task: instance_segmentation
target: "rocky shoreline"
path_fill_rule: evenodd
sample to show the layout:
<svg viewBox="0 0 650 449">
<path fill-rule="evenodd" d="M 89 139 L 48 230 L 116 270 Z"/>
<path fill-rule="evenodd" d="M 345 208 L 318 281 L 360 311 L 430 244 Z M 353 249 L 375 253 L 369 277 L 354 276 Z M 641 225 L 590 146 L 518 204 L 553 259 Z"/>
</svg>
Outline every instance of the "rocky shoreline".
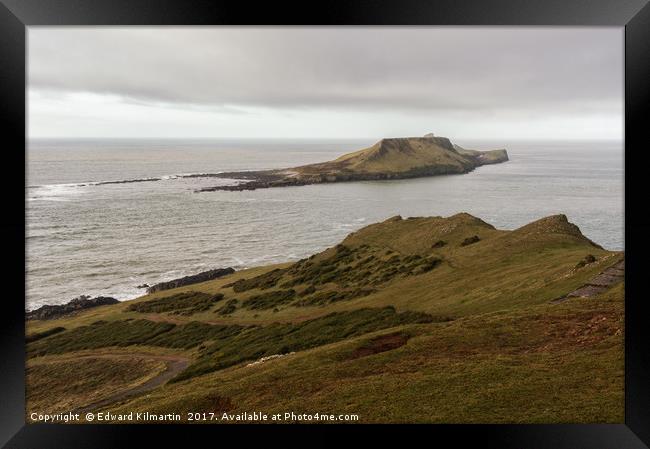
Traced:
<svg viewBox="0 0 650 449">
<path fill-rule="evenodd" d="M 106 305 L 119 303 L 120 301 L 112 297 L 100 296 L 93 298 L 87 295 L 81 295 L 65 304 L 57 305 L 44 305 L 36 309 L 30 311 L 26 311 L 26 320 L 50 320 L 73 314 L 79 311 Z M 138 288 L 147 288 L 146 293 L 148 294 L 211 280 L 231 274 L 235 272 L 234 268 L 229 267 L 210 270 L 160 283 L 150 286 L 147 284 L 139 285 Z"/>
<path fill-rule="evenodd" d="M 453 166 L 437 165 L 435 166 L 428 166 L 405 172 L 365 173 L 348 173 L 326 174 L 295 177 L 287 176 L 282 172 L 265 171 L 257 172 L 228 172 L 219 174 L 214 177 L 245 181 L 238 184 L 207 187 L 195 190 L 195 192 L 228 191 L 241 191 L 267 188 L 300 186 L 325 183 L 364 181 L 376 181 L 406 179 L 452 174 L 463 174 L 473 171 L 475 166 L 461 171 Z"/>
<path fill-rule="evenodd" d="M 26 312 L 26 320 L 49 320 L 59 318 L 66 315 L 72 314 L 79 311 L 100 306 L 115 304 L 119 302 L 118 300 L 112 297 L 107 297 L 101 296 L 93 298 L 85 295 L 82 295 L 63 305 L 46 305 L 34 310 Z"/>
<path fill-rule="evenodd" d="M 210 270 L 187 276 L 160 283 L 147 287 L 146 292 L 149 294 L 164 290 L 166 290 L 193 284 L 213 280 L 236 272 L 233 268 L 229 267 L 227 268 L 222 268 Z"/>
</svg>

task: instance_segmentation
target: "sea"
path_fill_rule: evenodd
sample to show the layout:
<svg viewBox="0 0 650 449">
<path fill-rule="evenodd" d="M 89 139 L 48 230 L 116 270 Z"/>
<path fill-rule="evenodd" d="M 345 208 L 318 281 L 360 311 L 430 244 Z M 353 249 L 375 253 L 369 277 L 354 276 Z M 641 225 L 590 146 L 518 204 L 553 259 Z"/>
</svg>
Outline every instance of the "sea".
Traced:
<svg viewBox="0 0 650 449">
<path fill-rule="evenodd" d="M 510 162 L 480 167 L 468 174 L 402 180 L 354 182 L 242 191 L 194 192 L 201 187 L 237 183 L 231 180 L 183 175 L 289 167 L 328 160 L 375 143 L 372 139 L 327 140 L 237 139 L 203 140 L 107 139 L 30 139 L 26 155 L 26 274 L 27 288 L 26 309 L 30 310 L 46 304 L 62 304 L 80 295 L 111 296 L 124 301 L 144 294 L 141 284 L 152 284 L 215 268 L 226 267 L 241 268 L 297 260 L 336 244 L 355 230 L 393 216 L 447 216 L 466 211 L 501 229 L 514 229 L 547 215 L 563 213 L 589 238 L 610 250 L 624 250 L 624 155 L 622 142 L 550 141 L 457 141 L 458 145 L 474 149 L 507 148 Z M 104 181 L 140 181 L 104 184 Z"/>
</svg>

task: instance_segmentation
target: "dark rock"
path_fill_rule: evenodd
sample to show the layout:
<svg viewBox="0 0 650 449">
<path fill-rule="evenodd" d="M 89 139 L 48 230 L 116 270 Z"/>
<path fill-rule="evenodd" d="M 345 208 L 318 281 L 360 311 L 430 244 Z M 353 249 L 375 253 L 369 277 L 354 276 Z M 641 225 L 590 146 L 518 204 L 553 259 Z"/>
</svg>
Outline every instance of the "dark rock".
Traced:
<svg viewBox="0 0 650 449">
<path fill-rule="evenodd" d="M 160 181 L 163 179 L 161 178 L 140 178 L 136 179 L 123 180 L 111 181 L 104 181 L 96 183 L 95 185 L 99 185 L 120 184 L 132 183 L 149 182 L 153 182 Z"/>
<path fill-rule="evenodd" d="M 442 240 L 438 240 L 437 242 L 432 245 L 432 247 L 433 249 L 440 248 L 444 247 L 447 243 L 447 242 Z"/>
<path fill-rule="evenodd" d="M 179 287 L 211 280 L 231 274 L 236 271 L 230 267 L 228 268 L 216 269 L 203 272 L 193 275 L 187 276 L 169 281 L 156 284 L 147 288 L 147 293 L 152 293 L 160 291 Z"/>
<path fill-rule="evenodd" d="M 596 261 L 596 259 L 594 255 L 589 254 L 582 260 L 577 263 L 575 268 L 578 269 L 583 267 Z"/>
<path fill-rule="evenodd" d="M 75 298 L 66 304 L 60 305 L 45 305 L 35 310 L 29 311 L 26 314 L 26 319 L 29 320 L 35 319 L 40 320 L 46 320 L 58 318 L 78 311 L 105 305 L 115 304 L 119 302 L 117 299 L 110 297 L 105 297 L 101 296 L 93 298 L 83 294 L 82 296 Z"/>
<path fill-rule="evenodd" d="M 465 246 L 470 245 L 476 243 L 480 241 L 480 238 L 476 235 L 474 235 L 474 236 L 466 238 L 463 241 L 460 245 L 461 246 Z"/>
<path fill-rule="evenodd" d="M 140 285 L 139 285 L 135 288 L 139 288 L 139 289 L 143 288 L 147 288 L 151 287 L 147 284 L 145 283 Z"/>
</svg>

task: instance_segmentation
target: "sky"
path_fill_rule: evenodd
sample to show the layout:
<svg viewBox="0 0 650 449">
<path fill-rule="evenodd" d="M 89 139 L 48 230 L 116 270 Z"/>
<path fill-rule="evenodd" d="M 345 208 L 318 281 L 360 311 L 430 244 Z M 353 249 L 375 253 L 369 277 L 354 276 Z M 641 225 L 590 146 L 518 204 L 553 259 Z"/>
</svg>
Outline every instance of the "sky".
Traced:
<svg viewBox="0 0 650 449">
<path fill-rule="evenodd" d="M 30 138 L 58 137 L 259 138 L 374 138 L 422 135 L 429 132 L 455 139 L 620 140 L 623 136 L 623 28 L 563 27 L 28 27 L 28 134 Z"/>
</svg>

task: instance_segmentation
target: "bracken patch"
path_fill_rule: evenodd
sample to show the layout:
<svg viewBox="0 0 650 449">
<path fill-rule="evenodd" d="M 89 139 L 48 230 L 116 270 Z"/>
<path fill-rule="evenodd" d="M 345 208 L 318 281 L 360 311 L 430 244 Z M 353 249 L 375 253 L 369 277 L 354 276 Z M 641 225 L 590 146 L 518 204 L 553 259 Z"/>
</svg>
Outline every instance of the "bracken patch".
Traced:
<svg viewBox="0 0 650 449">
<path fill-rule="evenodd" d="M 250 279 L 240 279 L 233 283 L 225 285 L 224 287 L 232 287 L 234 292 L 238 293 L 254 289 L 259 289 L 263 290 L 275 287 L 279 280 L 280 280 L 287 270 L 285 269 L 275 269 L 268 272 L 252 278 Z"/>
<path fill-rule="evenodd" d="M 343 312 L 332 313 L 328 315 L 298 323 L 278 323 L 263 327 L 252 327 L 223 342 L 216 342 L 206 348 L 198 359 L 171 381 L 178 381 L 194 377 L 225 368 L 246 361 L 253 361 L 269 355 L 281 354 L 308 349 L 383 329 L 407 324 L 426 323 L 434 322 L 435 318 L 423 312 L 406 311 L 397 313 L 392 306 L 382 308 L 366 308 Z"/>
<path fill-rule="evenodd" d="M 216 303 L 224 298 L 224 295 L 219 293 L 214 295 L 210 295 L 202 292 L 189 291 L 147 301 L 132 304 L 126 309 L 129 311 L 134 311 L 142 313 L 163 313 L 167 312 L 172 314 L 189 315 L 208 310 Z"/>
<path fill-rule="evenodd" d="M 405 345 L 408 341 L 410 337 L 409 335 L 402 333 L 393 333 L 377 337 L 372 339 L 356 349 L 345 359 L 352 360 L 396 349 Z"/>
<path fill-rule="evenodd" d="M 295 297 L 296 293 L 292 288 L 288 290 L 277 290 L 253 296 L 246 300 L 242 303 L 243 307 L 253 310 L 260 310 L 273 308 L 277 306 L 291 301 Z"/>
</svg>

